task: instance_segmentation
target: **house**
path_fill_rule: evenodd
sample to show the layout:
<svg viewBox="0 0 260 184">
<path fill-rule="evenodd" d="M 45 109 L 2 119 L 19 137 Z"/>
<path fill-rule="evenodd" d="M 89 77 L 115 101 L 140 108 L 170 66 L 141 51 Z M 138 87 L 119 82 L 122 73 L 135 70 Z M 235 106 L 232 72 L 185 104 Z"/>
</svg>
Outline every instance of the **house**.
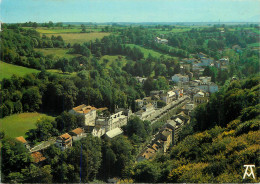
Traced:
<svg viewBox="0 0 260 184">
<path fill-rule="evenodd" d="M 84 131 L 85 133 L 84 129 L 80 128 L 75 128 L 77 129 L 72 130 L 70 133 L 73 139 L 73 141 L 79 140 L 83 138 L 84 137 L 86 137 L 86 133 L 85 135 Z"/>
<path fill-rule="evenodd" d="M 211 66 L 209 65 L 213 64 L 214 60 L 210 58 L 201 58 L 201 63 L 198 64 L 198 66 Z"/>
<path fill-rule="evenodd" d="M 34 163 L 39 164 L 46 160 L 46 157 L 43 156 L 42 153 L 39 152 L 35 152 L 31 154 L 31 156 L 33 160 Z"/>
<path fill-rule="evenodd" d="M 161 95 L 161 97 L 162 101 L 163 101 L 167 104 L 171 103 L 172 101 L 176 100 L 177 96 L 175 92 L 173 91 L 169 91 Z"/>
<path fill-rule="evenodd" d="M 96 121 L 96 125 L 100 125 L 104 127 L 105 127 L 106 132 L 107 132 L 116 128 L 119 128 L 127 124 L 128 116 L 125 116 L 123 113 L 123 111 L 119 111 L 119 112 L 113 114 L 109 116 L 101 117 L 99 117 Z"/>
<path fill-rule="evenodd" d="M 116 108 L 115 111 L 115 113 L 122 112 L 123 115 L 127 116 L 128 120 L 132 114 L 133 114 L 131 109 L 125 108 Z"/>
<path fill-rule="evenodd" d="M 87 127 L 94 127 L 95 125 L 96 115 L 97 117 L 96 113 L 97 109 L 96 108 L 91 106 L 87 106 L 84 104 L 78 106 L 73 108 L 73 109 L 68 112 L 75 115 L 80 115 L 84 116 L 85 120 L 84 125 Z"/>
<path fill-rule="evenodd" d="M 30 149 L 30 147 L 28 143 L 23 136 L 19 136 L 21 137 L 16 137 L 16 140 L 23 144 L 27 149 Z"/>
<path fill-rule="evenodd" d="M 142 108 L 144 103 L 143 100 L 139 99 L 138 99 L 136 100 L 135 101 L 135 102 L 140 109 L 141 106 Z"/>
<path fill-rule="evenodd" d="M 182 111 L 180 113 L 176 115 L 176 119 L 177 118 L 181 119 L 184 124 L 188 124 L 190 121 L 190 117 L 187 115 Z"/>
<path fill-rule="evenodd" d="M 146 97 L 144 98 L 143 99 L 143 105 L 146 105 L 150 103 L 155 107 L 153 108 L 157 108 L 157 100 L 153 100 L 152 97 Z"/>
<path fill-rule="evenodd" d="M 173 140 L 172 142 L 175 146 L 179 140 L 179 134 L 182 129 L 182 128 L 184 124 L 184 123 L 181 119 L 177 118 L 176 118 L 172 120 L 167 120 L 167 124 L 166 122 L 165 127 L 172 130 L 172 140 Z"/>
<path fill-rule="evenodd" d="M 168 40 L 166 39 L 162 39 L 158 37 L 156 37 L 155 40 L 156 43 L 163 44 L 167 44 L 168 42 Z"/>
<path fill-rule="evenodd" d="M 218 90 L 218 85 L 212 82 L 207 82 L 209 83 L 202 83 L 197 87 L 200 89 L 206 92 L 213 93 L 217 92 Z"/>
<path fill-rule="evenodd" d="M 163 152 L 166 152 L 169 148 L 172 142 L 172 130 L 168 128 L 166 128 L 162 130 L 159 135 L 159 139 L 162 143 L 163 147 Z"/>
<path fill-rule="evenodd" d="M 205 76 L 201 77 L 199 77 L 199 80 L 203 81 L 201 82 L 203 83 L 207 83 L 211 82 L 211 77 Z"/>
<path fill-rule="evenodd" d="M 105 127 L 100 125 L 96 125 L 92 131 L 92 135 L 96 137 L 100 137 L 99 138 L 105 134 L 106 132 L 106 131 Z"/>
<path fill-rule="evenodd" d="M 208 57 L 207 56 L 207 55 L 201 52 L 196 55 L 200 58 L 200 59 Z"/>
<path fill-rule="evenodd" d="M 84 133 L 84 129 L 80 128 L 77 128 L 73 130 L 72 129 L 71 133 L 74 137 L 75 136 L 79 137 L 83 135 Z"/>
<path fill-rule="evenodd" d="M 164 90 L 152 90 L 154 91 L 150 91 L 150 96 L 154 97 L 152 96 L 157 95 L 159 96 L 165 92 Z"/>
<path fill-rule="evenodd" d="M 116 128 L 114 129 L 107 132 L 106 133 L 105 135 L 107 135 L 105 136 L 111 139 L 123 133 L 123 130 L 120 128 Z"/>
<path fill-rule="evenodd" d="M 64 134 L 60 136 L 56 139 L 56 143 L 55 143 L 57 147 L 58 147 L 62 150 L 64 150 L 70 147 L 72 147 L 72 137 L 67 133 Z"/>
<path fill-rule="evenodd" d="M 155 112 L 154 107 L 153 105 L 149 103 L 150 104 L 145 105 L 141 110 L 135 113 L 140 119 L 144 120 L 149 117 Z"/>
<path fill-rule="evenodd" d="M 174 74 L 176 75 L 172 76 L 172 81 L 177 83 L 180 82 L 184 82 L 182 83 L 189 82 L 189 76 L 188 75 Z"/>
<path fill-rule="evenodd" d="M 194 58 L 184 58 L 182 61 L 185 63 L 192 64 L 198 60 Z"/>
<path fill-rule="evenodd" d="M 136 79 L 139 83 L 144 84 L 144 82 L 148 79 L 146 78 L 145 78 L 137 76 L 136 78 L 135 76 Z"/>
<path fill-rule="evenodd" d="M 209 94 L 204 92 L 199 92 L 193 96 L 193 99 L 195 106 L 199 104 L 208 102 L 209 100 Z"/>
<path fill-rule="evenodd" d="M 154 158 L 155 154 L 156 156 L 156 151 L 155 150 L 151 148 L 147 148 L 141 155 L 141 156 L 138 157 L 137 160 L 139 162 L 143 160 L 148 160 Z"/>
</svg>

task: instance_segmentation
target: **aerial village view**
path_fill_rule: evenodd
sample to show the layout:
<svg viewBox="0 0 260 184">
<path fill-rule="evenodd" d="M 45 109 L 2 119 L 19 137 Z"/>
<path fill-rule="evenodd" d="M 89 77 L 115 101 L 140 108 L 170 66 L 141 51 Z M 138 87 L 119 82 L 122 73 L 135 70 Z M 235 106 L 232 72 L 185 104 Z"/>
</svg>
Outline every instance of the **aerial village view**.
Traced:
<svg viewBox="0 0 260 184">
<path fill-rule="evenodd" d="M 260 0 L 93 0 L 0 0 L 0 149 L 0 183 L 260 183 L 260 132 L 259 109 L 260 79 L 259 73 L 260 33 Z"/>
</svg>

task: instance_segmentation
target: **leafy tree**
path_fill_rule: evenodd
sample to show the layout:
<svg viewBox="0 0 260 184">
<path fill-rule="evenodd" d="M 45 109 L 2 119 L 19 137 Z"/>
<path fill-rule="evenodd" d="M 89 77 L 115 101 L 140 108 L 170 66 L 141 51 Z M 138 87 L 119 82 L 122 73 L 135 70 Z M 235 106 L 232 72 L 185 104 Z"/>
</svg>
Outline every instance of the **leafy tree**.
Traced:
<svg viewBox="0 0 260 184">
<path fill-rule="evenodd" d="M 31 158 L 27 150 L 24 145 L 16 140 L 9 138 L 7 138 L 2 140 L 3 145 L 1 149 L 2 155 L 2 161 L 1 170 L 4 175 L 5 176 L 9 176 L 7 177 L 5 182 L 9 182 L 11 180 L 15 178 L 16 179 L 15 181 L 19 182 L 23 178 L 21 174 L 19 172 L 24 168 L 30 164 L 31 160 Z"/>
<path fill-rule="evenodd" d="M 39 91 L 39 88 L 37 87 L 32 87 L 28 89 L 24 92 L 22 99 L 23 107 L 24 111 L 28 111 L 32 112 L 40 109 L 40 105 L 42 104 L 42 97 Z"/>
<path fill-rule="evenodd" d="M 156 165 L 155 165 L 148 161 L 144 161 L 139 163 L 134 167 L 134 173 L 133 177 L 136 182 L 141 182 L 156 183 L 156 182 L 160 176 L 160 168 Z"/>
</svg>

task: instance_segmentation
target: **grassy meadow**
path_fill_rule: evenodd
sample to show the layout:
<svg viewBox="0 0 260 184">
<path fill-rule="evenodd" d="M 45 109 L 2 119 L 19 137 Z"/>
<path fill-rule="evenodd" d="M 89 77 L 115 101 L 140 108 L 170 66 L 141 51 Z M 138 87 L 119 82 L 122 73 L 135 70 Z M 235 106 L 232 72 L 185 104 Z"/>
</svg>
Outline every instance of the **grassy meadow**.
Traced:
<svg viewBox="0 0 260 184">
<path fill-rule="evenodd" d="M 10 64 L 0 61 L 0 80 L 2 80 L 4 78 L 9 78 L 14 74 L 19 75 L 17 76 L 22 76 L 26 74 L 33 73 L 37 73 L 40 71 L 38 70 L 24 67 L 11 64 Z"/>
<path fill-rule="evenodd" d="M 73 58 L 74 57 L 81 56 L 78 54 L 68 54 L 69 49 L 65 48 L 42 48 L 44 49 L 40 48 L 42 49 L 35 49 L 35 51 L 42 52 L 45 56 L 48 55 L 53 55 L 59 57 Z"/>
<path fill-rule="evenodd" d="M 62 37 L 65 42 L 66 43 L 70 43 L 72 44 L 77 43 L 81 43 L 79 44 L 93 40 L 91 41 L 93 41 L 97 39 L 101 39 L 105 36 L 107 36 L 111 33 L 97 32 L 98 33 L 93 32 L 95 33 L 65 33 L 57 34 L 53 34 L 55 36 L 60 36 L 58 35 L 62 36 Z M 52 35 L 52 34 L 51 33 L 50 37 Z"/>
<path fill-rule="evenodd" d="M 36 113 L 26 113 L 16 114 L 0 119 L 0 130 L 5 132 L 5 136 L 12 137 L 12 138 L 20 136 L 22 136 L 26 137 L 25 134 L 29 129 L 32 129 L 36 127 L 35 124 L 39 118 L 44 117 L 49 117 L 53 119 L 55 118 L 51 116 L 47 116 L 46 114 L 42 114 L 38 113 L 34 112 Z"/>
<path fill-rule="evenodd" d="M 136 47 L 140 49 L 144 54 L 144 57 L 147 58 L 150 53 L 153 57 L 157 57 L 157 58 L 161 56 L 162 55 L 164 55 L 166 57 L 171 57 L 171 58 L 173 57 L 167 54 L 164 54 L 153 50 L 151 49 L 147 49 L 141 46 L 133 44 L 125 44 L 128 46 L 132 47 Z"/>
</svg>

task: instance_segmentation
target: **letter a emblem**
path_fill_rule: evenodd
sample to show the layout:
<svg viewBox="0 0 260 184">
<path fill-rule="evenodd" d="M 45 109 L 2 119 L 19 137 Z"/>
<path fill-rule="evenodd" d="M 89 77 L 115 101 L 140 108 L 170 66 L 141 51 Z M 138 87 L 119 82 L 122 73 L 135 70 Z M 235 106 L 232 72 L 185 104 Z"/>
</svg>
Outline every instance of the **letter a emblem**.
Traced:
<svg viewBox="0 0 260 184">
<path fill-rule="evenodd" d="M 244 167 L 246 167 L 245 173 L 244 174 L 243 178 L 244 180 L 246 176 L 250 177 L 252 175 L 255 180 L 254 172 L 253 171 L 253 167 L 255 167 L 255 165 L 244 165 Z M 250 166 L 250 171 L 252 172 L 248 173 L 248 169 Z"/>
</svg>

